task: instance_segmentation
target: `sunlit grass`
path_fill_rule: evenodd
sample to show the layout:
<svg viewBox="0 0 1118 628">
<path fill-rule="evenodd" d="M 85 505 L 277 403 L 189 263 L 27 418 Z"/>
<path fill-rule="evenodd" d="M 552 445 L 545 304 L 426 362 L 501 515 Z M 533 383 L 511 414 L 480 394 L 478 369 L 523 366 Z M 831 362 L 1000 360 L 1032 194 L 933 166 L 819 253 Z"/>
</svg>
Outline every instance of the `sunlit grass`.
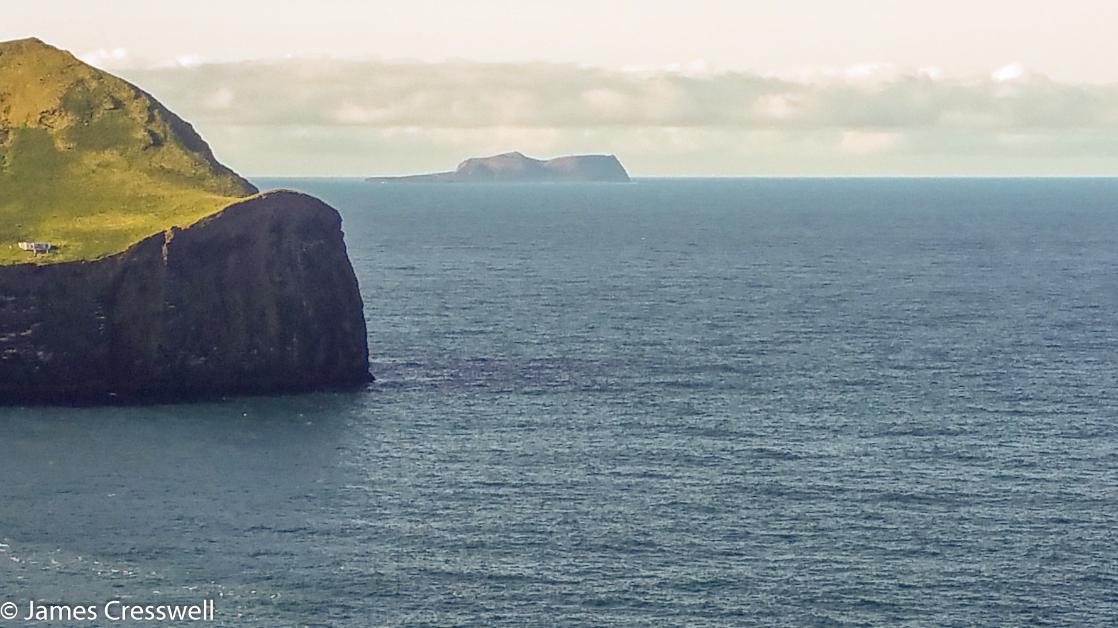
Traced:
<svg viewBox="0 0 1118 628">
<path fill-rule="evenodd" d="M 10 150 L 10 168 L 0 174 L 0 263 L 31 261 L 41 262 L 96 258 L 123 250 L 136 241 L 174 225 L 185 226 L 233 202 L 237 197 L 209 193 L 184 184 L 131 169 L 122 157 L 109 153 L 82 153 L 57 149 L 49 134 L 37 129 L 18 130 Z M 57 248 L 49 254 L 38 256 L 18 249 L 18 241 L 48 241 Z"/>
<path fill-rule="evenodd" d="M 253 192 L 252 186 L 215 162 L 205 143 L 182 121 L 134 86 L 80 62 L 71 55 L 34 39 L 0 43 L 0 264 L 94 259 L 124 250 L 133 243 L 173 226 L 185 226 Z M 19 241 L 46 241 L 58 248 L 47 255 L 35 255 L 18 249 Z"/>
</svg>

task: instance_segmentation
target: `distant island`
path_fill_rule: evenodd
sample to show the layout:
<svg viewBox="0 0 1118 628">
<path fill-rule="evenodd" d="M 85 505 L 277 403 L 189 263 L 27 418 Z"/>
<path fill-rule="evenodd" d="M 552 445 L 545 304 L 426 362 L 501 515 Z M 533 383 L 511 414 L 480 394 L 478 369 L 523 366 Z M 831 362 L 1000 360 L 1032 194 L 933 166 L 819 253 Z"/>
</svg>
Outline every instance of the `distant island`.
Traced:
<svg viewBox="0 0 1118 628">
<path fill-rule="evenodd" d="M 544 160 L 528 157 L 518 151 L 487 157 L 471 158 L 462 162 L 455 171 L 416 175 L 385 177 L 370 177 L 366 181 L 375 182 L 460 183 L 493 182 L 630 182 L 630 177 L 615 155 L 576 155 Z"/>
<path fill-rule="evenodd" d="M 177 398 L 231 394 L 289 392 L 369 382 L 366 327 L 357 279 L 347 255 L 338 212 L 318 199 L 293 191 L 258 192 L 257 188 L 221 163 L 193 128 L 146 92 L 35 38 L 0 43 L 0 402 L 101 402 L 150 397 Z"/>
</svg>

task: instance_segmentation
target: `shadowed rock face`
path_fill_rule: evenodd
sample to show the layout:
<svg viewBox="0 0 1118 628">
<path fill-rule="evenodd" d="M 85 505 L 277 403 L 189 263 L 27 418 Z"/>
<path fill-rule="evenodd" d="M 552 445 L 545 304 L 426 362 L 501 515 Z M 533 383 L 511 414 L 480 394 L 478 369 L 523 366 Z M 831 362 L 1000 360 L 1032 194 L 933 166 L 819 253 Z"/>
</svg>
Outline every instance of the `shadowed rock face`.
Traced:
<svg viewBox="0 0 1118 628">
<path fill-rule="evenodd" d="M 185 122 L 145 92 L 34 38 L 0 44 L 0 401 L 106 401 L 125 398 L 175 398 L 240 393 L 288 392 L 358 384 L 369 381 L 367 341 L 360 293 L 346 252 L 338 212 L 310 196 L 284 191 L 255 195 L 257 188 L 217 161 L 205 141 Z M 52 242 L 52 253 L 34 258 L 16 247 L 23 240 Z"/>
<path fill-rule="evenodd" d="M 630 182 L 630 177 L 620 162 L 614 155 L 582 155 L 561 157 L 549 160 L 541 160 L 528 157 L 517 151 L 494 156 L 468 159 L 462 162 L 454 172 L 448 172 L 398 177 L 374 177 L 367 180 L 377 182 L 395 181 L 408 182 L 443 182 L 454 183 L 489 182 Z"/>
<path fill-rule="evenodd" d="M 237 202 L 185 228 L 173 228 L 142 240 L 121 253 L 94 261 L 0 266 L 0 400 L 93 401 L 135 397 L 179 397 L 222 394 L 300 391 L 329 386 L 357 385 L 369 381 L 366 330 L 360 293 L 345 247 L 338 212 L 315 198 L 289 191 L 275 191 Z"/>
</svg>

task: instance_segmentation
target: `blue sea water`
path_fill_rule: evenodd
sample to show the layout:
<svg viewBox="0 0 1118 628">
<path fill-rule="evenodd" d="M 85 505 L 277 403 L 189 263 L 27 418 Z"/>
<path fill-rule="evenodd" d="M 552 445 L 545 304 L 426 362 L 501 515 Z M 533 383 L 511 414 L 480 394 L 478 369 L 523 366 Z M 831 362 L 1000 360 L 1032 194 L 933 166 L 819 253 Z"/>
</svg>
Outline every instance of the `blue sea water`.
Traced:
<svg viewBox="0 0 1118 628">
<path fill-rule="evenodd" d="M 0 600 L 162 603 L 216 598 L 217 624 L 233 626 L 557 625 L 1118 625 L 1118 180 L 642 180 L 630 185 L 408 185 L 313 179 L 259 181 L 319 194 L 342 211 L 349 250 L 363 288 L 376 382 L 364 391 L 122 408 L 0 408 Z"/>
</svg>

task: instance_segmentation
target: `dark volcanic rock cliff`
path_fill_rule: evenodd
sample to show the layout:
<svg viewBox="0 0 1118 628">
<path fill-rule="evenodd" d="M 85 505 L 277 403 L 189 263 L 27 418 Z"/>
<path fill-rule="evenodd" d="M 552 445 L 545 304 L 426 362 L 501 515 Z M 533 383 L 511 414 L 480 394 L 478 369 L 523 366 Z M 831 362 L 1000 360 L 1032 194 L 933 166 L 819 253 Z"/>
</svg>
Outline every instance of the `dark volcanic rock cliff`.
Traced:
<svg viewBox="0 0 1118 628">
<path fill-rule="evenodd" d="M 458 183 L 481 182 L 630 182 L 630 176 L 615 155 L 575 155 L 546 160 L 533 159 L 518 152 L 512 152 L 493 156 L 467 159 L 460 164 L 455 171 L 430 174 L 398 177 L 374 177 L 367 180 L 377 182 L 397 181 L 406 182 L 441 182 Z"/>
<path fill-rule="evenodd" d="M 92 261 L 0 266 L 0 400 L 92 400 L 135 397 L 175 397 L 248 392 L 300 391 L 326 386 L 361 384 L 369 380 L 366 332 L 361 296 L 346 252 L 338 212 L 316 199 L 293 191 L 273 191 L 238 202 L 185 228 L 173 228 L 140 241 L 119 254 Z"/>
</svg>

